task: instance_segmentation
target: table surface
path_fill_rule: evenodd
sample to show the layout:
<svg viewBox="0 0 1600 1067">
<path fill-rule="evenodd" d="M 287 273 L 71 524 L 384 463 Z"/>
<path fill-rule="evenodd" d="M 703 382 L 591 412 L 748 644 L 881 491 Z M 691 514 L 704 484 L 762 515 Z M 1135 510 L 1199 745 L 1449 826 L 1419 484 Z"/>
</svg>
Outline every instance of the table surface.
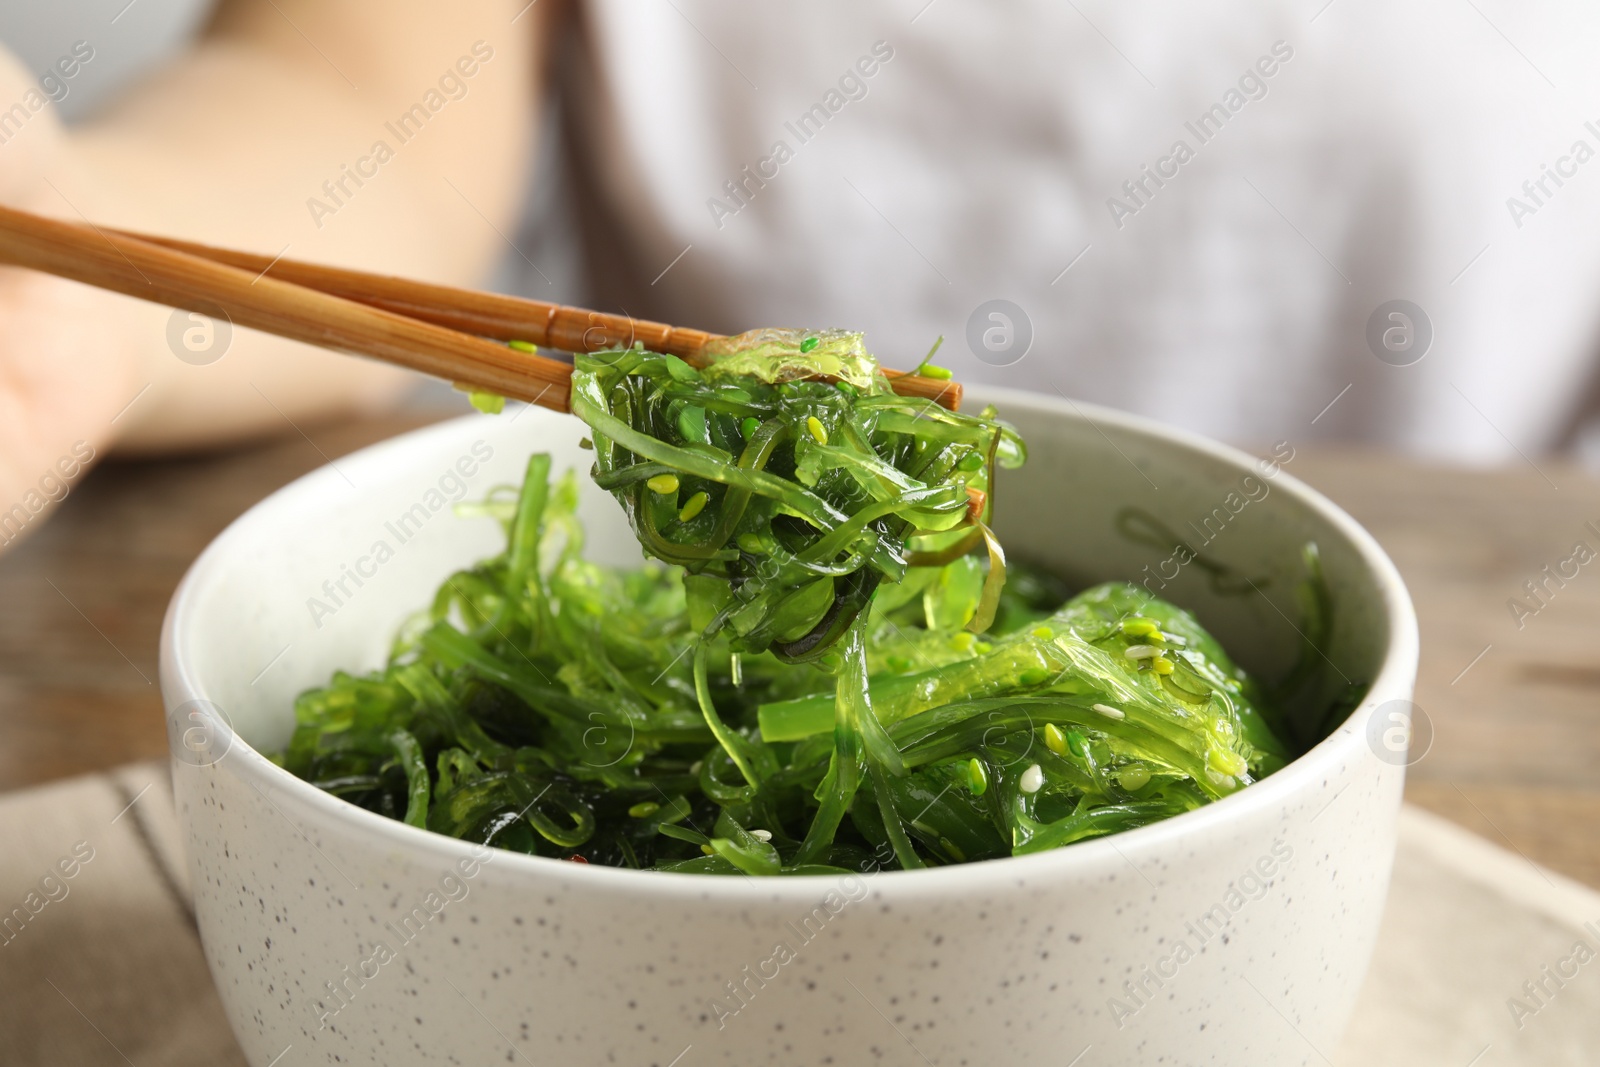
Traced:
<svg viewBox="0 0 1600 1067">
<path fill-rule="evenodd" d="M 1572 556 L 1577 541 L 1600 551 L 1600 481 L 1551 460 L 1491 472 L 1448 468 L 1376 454 L 1308 448 L 1295 458 L 1289 470 L 1330 496 L 1370 529 L 1395 559 L 1416 600 L 1422 635 L 1417 701 L 1434 725 L 1433 748 L 1409 771 L 1407 798 L 1535 861 L 1600 888 L 1600 559 L 1563 584 L 1547 578 L 1541 609 L 1519 621 L 1508 605 L 1528 581 Z M 74 488 L 51 520 L 0 560 L 0 789 L 10 789 L 166 754 L 165 730 L 157 682 L 158 632 L 167 601 L 187 565 L 226 524 L 268 492 L 330 459 L 428 420 L 413 414 L 307 429 L 307 434 L 193 458 L 104 464 Z"/>
</svg>

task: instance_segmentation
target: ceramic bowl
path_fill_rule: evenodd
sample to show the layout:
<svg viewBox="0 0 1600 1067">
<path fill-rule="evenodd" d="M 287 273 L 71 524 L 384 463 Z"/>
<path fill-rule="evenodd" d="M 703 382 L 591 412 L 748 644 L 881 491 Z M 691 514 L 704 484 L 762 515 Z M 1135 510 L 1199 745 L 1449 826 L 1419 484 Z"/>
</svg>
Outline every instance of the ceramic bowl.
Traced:
<svg viewBox="0 0 1600 1067">
<path fill-rule="evenodd" d="M 513 1063 L 685 1067 L 719 1064 L 1143 1065 L 1165 1063 L 1281 1066 L 1324 1061 L 1347 1020 L 1373 948 L 1390 874 L 1405 760 L 1392 738 L 1414 683 L 1418 643 L 1412 606 L 1392 563 L 1352 518 L 1294 479 L 1292 441 L 1261 459 L 1123 414 L 1021 393 L 974 389 L 969 403 L 994 402 L 1027 438 L 1032 459 L 999 485 L 999 530 L 1009 550 L 1080 582 L 1129 577 L 1194 610 L 1246 666 L 1271 679 L 1287 671 L 1300 645 L 1294 591 L 1305 541 L 1317 542 L 1338 612 L 1325 663 L 1330 685 L 1368 685 L 1359 709 L 1292 765 L 1222 801 L 1159 824 L 1041 854 L 931 870 L 778 880 L 659 874 L 588 866 L 472 846 L 369 813 L 301 782 L 266 759 L 290 738 L 293 696 L 339 669 L 378 667 L 397 627 L 452 569 L 499 550 L 501 535 L 492 520 L 456 518 L 450 504 L 518 480 L 530 451 L 553 452 L 557 469 L 589 466 L 578 421 L 536 409 L 446 422 L 346 456 L 275 493 L 237 520 L 198 558 L 173 599 L 163 632 L 162 667 L 177 790 L 206 956 L 237 1036 L 253 1066 Z M 585 482 L 592 558 L 637 560 L 637 551 L 613 501 Z"/>
</svg>

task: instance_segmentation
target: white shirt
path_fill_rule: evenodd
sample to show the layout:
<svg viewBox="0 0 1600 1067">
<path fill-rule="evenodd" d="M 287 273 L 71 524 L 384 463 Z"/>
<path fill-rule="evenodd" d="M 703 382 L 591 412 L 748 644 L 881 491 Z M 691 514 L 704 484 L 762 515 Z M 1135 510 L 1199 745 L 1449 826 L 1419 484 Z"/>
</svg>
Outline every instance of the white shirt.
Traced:
<svg viewBox="0 0 1600 1067">
<path fill-rule="evenodd" d="M 865 329 L 870 347 L 899 367 L 945 336 L 939 359 L 967 381 L 988 381 L 1118 406 L 1233 441 L 1345 439 L 1391 445 L 1434 456 L 1517 461 L 1570 436 L 1595 370 L 1600 325 L 1600 158 L 1576 162 L 1575 143 L 1600 152 L 1600 12 L 1572 3 L 1309 0 L 1303 3 L 591 0 L 593 76 L 577 96 L 586 132 L 584 182 L 614 220 L 599 258 L 602 303 L 725 332 L 768 323 Z M 1032 320 L 1032 350 L 1010 367 L 981 362 L 965 341 L 969 316 L 985 300 L 1005 298 Z M 1366 340 L 1368 318 L 1388 300 L 1409 300 L 1432 322 L 1432 347 L 1377 358 Z M 795 122 L 876 47 L 893 49 L 815 135 Z M 765 187 L 744 176 L 784 141 L 793 157 L 765 165 Z M 1382 335 L 1403 346 L 1406 321 L 1382 317 Z M 744 179 L 743 205 L 723 184 Z"/>
</svg>

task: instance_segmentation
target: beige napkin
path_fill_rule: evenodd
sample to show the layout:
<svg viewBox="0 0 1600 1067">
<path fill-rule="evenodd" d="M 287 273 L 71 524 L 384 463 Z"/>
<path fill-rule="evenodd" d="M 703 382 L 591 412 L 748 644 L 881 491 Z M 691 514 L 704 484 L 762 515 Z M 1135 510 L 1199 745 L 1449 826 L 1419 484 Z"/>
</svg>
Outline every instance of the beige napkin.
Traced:
<svg viewBox="0 0 1600 1067">
<path fill-rule="evenodd" d="M 72 779 L 0 797 L 0 1062 L 17 1067 L 113 1067 L 245 1067 L 204 962 L 190 907 L 190 890 L 166 764 L 130 765 L 108 774 Z M 15 908 L 29 918 L 19 925 Z"/>
<path fill-rule="evenodd" d="M 1341 1067 L 1412 1065 L 1416 1067 L 1590 1067 L 1600 1062 L 1600 894 L 1418 808 L 1407 806 L 1403 811 L 1395 873 L 1375 959 L 1341 1049 L 1330 1058 Z"/>
<path fill-rule="evenodd" d="M 243 1067 L 210 980 L 190 914 L 189 888 L 165 765 L 141 764 L 0 797 L 0 1060 L 12 1065 Z M 1316 1051 L 1308 1060 L 1352 1067 L 1490 1067 L 1586 1065 L 1600 1062 L 1600 895 L 1414 808 L 1404 810 L 1395 878 L 1377 957 L 1342 1048 Z"/>
</svg>

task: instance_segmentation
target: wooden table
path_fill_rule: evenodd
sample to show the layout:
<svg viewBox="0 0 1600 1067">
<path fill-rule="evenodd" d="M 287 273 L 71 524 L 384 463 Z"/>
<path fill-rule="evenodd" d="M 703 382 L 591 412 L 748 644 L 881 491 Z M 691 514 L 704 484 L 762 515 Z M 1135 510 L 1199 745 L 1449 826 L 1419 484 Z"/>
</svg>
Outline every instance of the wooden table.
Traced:
<svg viewBox="0 0 1600 1067">
<path fill-rule="evenodd" d="M 1486 472 L 1442 468 L 1375 454 L 1303 450 L 1289 470 L 1327 493 L 1373 531 L 1395 558 L 1415 597 L 1423 631 L 1418 701 L 1435 725 L 1433 749 L 1410 771 L 1410 799 L 1538 862 L 1600 888 L 1600 558 L 1546 597 L 1547 604 L 1519 627 L 1506 603 L 1545 567 L 1567 559 L 1580 539 L 1599 552 L 1600 506 L 1600 482 L 1553 462 Z M 187 564 L 225 524 L 270 490 L 327 460 L 427 420 L 416 415 L 358 422 L 220 454 L 158 462 L 116 462 L 99 467 L 72 491 L 51 523 L 1 558 L 0 562 L 0 790 L 166 754 L 166 740 L 156 679 L 159 626 L 169 597 Z"/>
</svg>

